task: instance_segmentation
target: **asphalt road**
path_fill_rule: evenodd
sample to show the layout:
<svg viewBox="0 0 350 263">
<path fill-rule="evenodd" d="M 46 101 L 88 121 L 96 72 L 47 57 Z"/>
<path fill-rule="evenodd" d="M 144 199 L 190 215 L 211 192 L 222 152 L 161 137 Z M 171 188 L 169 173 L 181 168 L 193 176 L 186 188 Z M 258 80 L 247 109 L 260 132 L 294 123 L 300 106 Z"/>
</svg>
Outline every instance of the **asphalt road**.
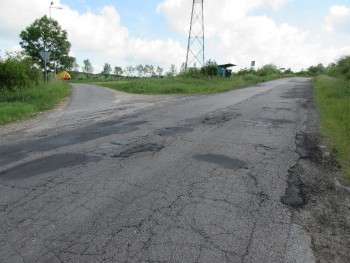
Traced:
<svg viewBox="0 0 350 263">
<path fill-rule="evenodd" d="M 308 108 L 306 104 L 312 88 L 310 78 L 293 78 L 278 80 L 220 94 L 151 98 L 123 101 L 121 94 L 97 86 L 75 85 L 71 103 L 66 109 L 52 114 L 34 126 L 2 136 L 0 140 L 0 262 L 253 262 L 314 262 L 309 237 L 303 227 L 293 223 L 290 207 L 299 203 L 298 189 L 291 185 L 291 170 L 303 153 L 297 150 L 306 123 Z"/>
</svg>

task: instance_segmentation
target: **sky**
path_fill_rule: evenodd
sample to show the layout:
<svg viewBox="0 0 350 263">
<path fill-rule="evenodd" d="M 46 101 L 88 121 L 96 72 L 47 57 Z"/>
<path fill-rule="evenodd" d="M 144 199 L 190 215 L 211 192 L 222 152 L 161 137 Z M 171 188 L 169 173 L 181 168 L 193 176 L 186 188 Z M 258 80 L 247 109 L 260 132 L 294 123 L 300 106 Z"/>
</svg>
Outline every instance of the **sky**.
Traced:
<svg viewBox="0 0 350 263">
<path fill-rule="evenodd" d="M 350 0 L 204 0 L 205 50 L 205 60 L 213 60 L 220 64 L 232 63 L 238 65 L 235 70 L 251 66 L 251 61 L 256 61 L 257 68 L 271 63 L 281 68 L 290 68 L 296 72 L 322 62 L 326 66 L 345 55 L 350 55 Z M 95 73 L 101 72 L 105 63 L 109 63 L 112 67 L 119 66 L 123 68 L 129 65 L 150 64 L 163 67 L 166 71 L 172 63 L 179 67 L 185 61 L 191 14 L 193 0 L 54 0 L 53 7 L 59 7 L 63 9 L 51 8 L 51 15 L 68 33 L 68 40 L 72 43 L 71 54 L 82 67 L 84 59 L 89 59 L 95 69 Z M 43 15 L 49 16 L 50 0 L 0 0 L 0 55 L 4 56 L 5 52 L 20 50 L 20 32 Z"/>
</svg>

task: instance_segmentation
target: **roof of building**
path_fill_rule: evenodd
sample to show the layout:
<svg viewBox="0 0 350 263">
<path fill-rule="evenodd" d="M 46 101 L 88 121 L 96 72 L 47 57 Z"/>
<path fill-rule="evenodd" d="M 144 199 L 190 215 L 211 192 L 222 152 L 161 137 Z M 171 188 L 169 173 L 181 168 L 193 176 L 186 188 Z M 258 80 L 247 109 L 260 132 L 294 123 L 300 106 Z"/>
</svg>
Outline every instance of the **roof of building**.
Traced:
<svg viewBox="0 0 350 263">
<path fill-rule="evenodd" d="M 229 63 L 228 64 L 218 65 L 218 67 L 223 68 L 227 68 L 237 66 L 239 66 L 234 64 Z"/>
</svg>

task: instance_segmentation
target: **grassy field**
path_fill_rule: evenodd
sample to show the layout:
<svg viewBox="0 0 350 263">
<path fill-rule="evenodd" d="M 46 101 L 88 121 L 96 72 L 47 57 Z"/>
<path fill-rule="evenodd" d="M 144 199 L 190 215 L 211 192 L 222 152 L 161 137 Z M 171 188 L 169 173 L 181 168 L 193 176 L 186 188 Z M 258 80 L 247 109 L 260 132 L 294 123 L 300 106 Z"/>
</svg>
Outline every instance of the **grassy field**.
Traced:
<svg viewBox="0 0 350 263">
<path fill-rule="evenodd" d="M 328 77 L 329 76 L 320 76 L 315 78 L 314 83 L 316 94 L 318 110 L 320 114 L 322 127 L 322 134 L 327 145 L 334 150 L 337 161 L 341 166 L 346 178 L 350 181 L 350 82 L 344 79 Z"/>
<path fill-rule="evenodd" d="M 70 93 L 70 84 L 60 81 L 50 81 L 48 87 L 46 87 L 42 84 L 41 86 L 25 89 L 14 92 L 0 92 L 0 125 L 12 122 L 30 117 L 41 111 L 47 110 L 53 108 L 62 98 L 67 97 Z"/>
<path fill-rule="evenodd" d="M 103 82 L 94 82 L 94 84 L 114 89 L 125 92 L 139 94 L 204 94 L 228 91 L 232 89 L 255 84 L 270 80 L 276 79 L 281 77 L 281 75 L 272 75 L 263 77 L 252 75 L 248 75 L 244 76 L 237 76 L 229 78 L 214 77 L 200 78 L 169 77 L 165 78 L 144 78 L 124 80 Z"/>
</svg>

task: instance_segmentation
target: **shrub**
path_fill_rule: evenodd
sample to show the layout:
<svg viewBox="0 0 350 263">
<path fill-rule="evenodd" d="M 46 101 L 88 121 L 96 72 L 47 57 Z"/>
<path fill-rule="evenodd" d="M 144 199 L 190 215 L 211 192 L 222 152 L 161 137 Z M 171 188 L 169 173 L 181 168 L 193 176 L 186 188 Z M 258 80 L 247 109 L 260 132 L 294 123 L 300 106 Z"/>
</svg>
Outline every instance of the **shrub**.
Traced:
<svg viewBox="0 0 350 263">
<path fill-rule="evenodd" d="M 14 91 L 19 89 L 23 89 L 32 87 L 38 84 L 41 78 L 41 74 L 39 69 L 35 68 L 32 62 L 29 58 L 21 58 L 18 56 L 11 56 L 0 62 L 0 91 L 8 90 L 9 91 Z"/>
</svg>

